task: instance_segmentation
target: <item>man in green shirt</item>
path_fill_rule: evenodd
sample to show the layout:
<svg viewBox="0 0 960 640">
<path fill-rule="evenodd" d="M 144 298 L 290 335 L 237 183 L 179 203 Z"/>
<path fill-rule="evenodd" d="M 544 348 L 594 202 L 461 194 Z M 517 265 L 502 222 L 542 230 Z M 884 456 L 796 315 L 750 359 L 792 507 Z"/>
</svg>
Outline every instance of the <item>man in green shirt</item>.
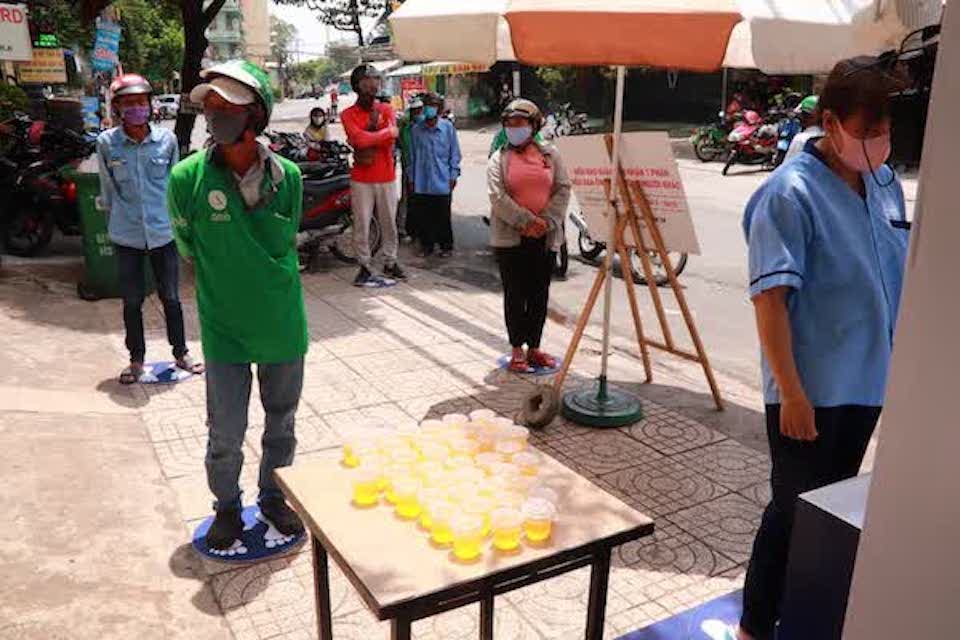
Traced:
<svg viewBox="0 0 960 640">
<path fill-rule="evenodd" d="M 411 206 L 412 200 L 407 178 L 411 160 L 412 138 L 411 134 L 413 125 L 424 120 L 423 112 L 424 104 L 420 95 L 411 98 L 407 106 L 407 112 L 398 119 L 399 136 L 398 145 L 400 152 L 402 174 L 401 185 L 401 198 L 398 205 L 397 226 L 401 239 L 416 239 L 416 226 L 418 222 L 416 215 Z"/>
<path fill-rule="evenodd" d="M 174 166 L 169 183 L 167 199 L 179 252 L 195 264 L 197 300 L 203 349 L 207 364 L 207 406 L 209 433 L 205 463 L 209 486 L 215 497 L 216 516 L 206 538 L 209 548 L 223 550 L 239 544 L 242 533 L 240 476 L 252 379 L 251 364 L 256 363 L 265 420 L 259 481 L 260 514 L 286 536 L 303 532 L 303 524 L 285 501 L 273 477 L 274 469 L 292 464 L 295 449 L 294 418 L 301 394 L 308 335 L 295 240 L 302 213 L 302 179 L 297 165 L 271 152 L 256 140 L 269 121 L 274 99 L 267 74 L 250 62 L 235 60 L 202 71 L 204 81 L 190 92 L 191 102 L 202 103 L 213 145 Z"/>
</svg>

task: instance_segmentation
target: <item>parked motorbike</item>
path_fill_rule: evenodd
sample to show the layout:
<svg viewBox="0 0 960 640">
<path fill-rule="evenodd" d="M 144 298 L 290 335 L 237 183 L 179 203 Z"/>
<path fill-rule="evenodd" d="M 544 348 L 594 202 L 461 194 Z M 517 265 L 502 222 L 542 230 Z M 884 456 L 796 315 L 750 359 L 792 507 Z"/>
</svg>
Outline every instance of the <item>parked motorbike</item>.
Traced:
<svg viewBox="0 0 960 640">
<path fill-rule="evenodd" d="M 588 115 L 584 113 L 577 113 L 570 103 L 565 103 L 548 113 L 545 119 L 543 130 L 543 135 L 548 139 L 570 135 L 578 135 L 587 134 L 591 132 L 588 122 Z"/>
<path fill-rule="evenodd" d="M 696 128 L 693 132 L 690 140 L 697 158 L 703 162 L 711 162 L 723 157 L 728 156 L 731 145 L 728 141 L 728 136 L 737 118 L 731 117 L 724 111 L 719 111 L 717 120 L 708 125 Z"/>
<path fill-rule="evenodd" d="M 802 131 L 803 127 L 799 118 L 793 110 L 785 112 L 778 124 L 778 128 L 779 132 L 776 152 L 773 162 L 774 167 L 780 166 L 785 158 L 791 144 L 795 136 Z"/>
<path fill-rule="evenodd" d="M 598 262 L 607 248 L 606 243 L 592 238 L 584 216 L 582 212 L 570 212 L 569 217 L 578 230 L 578 243 L 581 256 L 584 260 L 594 263 Z M 647 251 L 656 285 L 661 286 L 666 285 L 669 281 L 667 270 L 658 251 Z M 631 277 L 636 284 L 643 285 L 647 283 L 641 259 L 635 249 L 629 249 Z M 688 259 L 688 254 L 679 252 L 668 252 L 668 256 L 673 267 L 675 276 L 679 277 L 687 265 Z"/>
<path fill-rule="evenodd" d="M 3 154 L 0 158 L 0 189 L 5 194 L 0 206 L 3 241 L 7 251 L 14 255 L 24 257 L 34 256 L 50 243 L 55 227 L 65 235 L 79 235 L 80 231 L 76 184 L 61 172 L 66 165 L 75 165 L 95 151 L 95 142 L 86 136 L 69 129 L 52 127 L 41 121 L 35 121 L 25 115 L 17 115 L 0 129 L 7 132 Z"/>
<path fill-rule="evenodd" d="M 328 252 L 341 261 L 348 264 L 356 264 L 356 252 L 353 240 L 353 225 L 348 158 L 350 151 L 349 147 L 336 142 L 325 142 L 316 149 L 318 160 L 298 162 L 303 177 L 303 216 L 297 236 L 297 245 L 302 269 L 312 270 L 321 252 Z M 382 232 L 378 219 L 373 216 L 369 233 L 371 253 L 376 254 L 382 246 Z M 277 137 L 277 141 L 284 140 L 292 143 L 287 149 L 298 147 L 295 134 L 285 134 Z"/>
<path fill-rule="evenodd" d="M 749 110 L 744 112 L 744 119 L 733 130 L 728 137 L 728 141 L 732 146 L 725 165 L 722 171 L 723 175 L 727 175 L 731 166 L 738 163 L 746 165 L 762 165 L 767 169 L 772 169 L 779 138 L 779 133 L 777 125 L 766 121 L 755 111 Z"/>
</svg>

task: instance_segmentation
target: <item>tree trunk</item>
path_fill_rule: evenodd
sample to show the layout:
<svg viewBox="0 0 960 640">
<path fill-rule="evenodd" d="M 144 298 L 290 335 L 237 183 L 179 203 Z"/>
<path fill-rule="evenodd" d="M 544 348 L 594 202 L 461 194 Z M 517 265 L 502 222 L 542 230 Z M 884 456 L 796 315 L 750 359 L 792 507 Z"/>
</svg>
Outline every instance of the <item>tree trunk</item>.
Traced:
<svg viewBox="0 0 960 640">
<path fill-rule="evenodd" d="M 357 35 L 358 39 L 358 43 L 360 47 L 364 47 L 364 42 L 362 29 L 360 21 L 360 11 L 357 0 L 350 0 L 350 8 L 353 25 L 353 29 Z"/>
<path fill-rule="evenodd" d="M 202 0 L 182 0 L 181 5 L 184 28 L 184 51 L 183 64 L 181 72 L 181 93 L 186 94 L 200 82 L 201 63 L 208 44 L 205 34 L 205 29 L 209 22 L 203 14 Z M 180 112 L 177 117 L 175 132 L 179 144 L 181 156 L 185 156 L 190 150 L 191 138 L 196 118 L 196 114 Z"/>
</svg>

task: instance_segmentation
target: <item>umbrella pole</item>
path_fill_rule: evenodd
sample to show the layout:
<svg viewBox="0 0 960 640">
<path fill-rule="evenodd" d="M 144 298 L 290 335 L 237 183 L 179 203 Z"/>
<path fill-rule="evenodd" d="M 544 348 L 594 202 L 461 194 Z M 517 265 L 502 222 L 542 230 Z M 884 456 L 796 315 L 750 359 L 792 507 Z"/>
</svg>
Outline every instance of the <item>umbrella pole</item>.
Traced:
<svg viewBox="0 0 960 640">
<path fill-rule="evenodd" d="M 514 97 L 521 97 L 521 75 L 519 67 L 513 69 L 512 75 L 513 85 L 513 93 Z"/>
<path fill-rule="evenodd" d="M 596 387 L 570 392 L 563 397 L 563 412 L 566 417 L 579 424 L 598 427 L 617 427 L 636 422 L 643 416 L 640 402 L 632 395 L 609 387 L 607 378 L 610 341 L 610 319 L 611 315 L 613 254 L 618 251 L 623 229 L 619 224 L 619 208 L 617 201 L 620 191 L 618 184 L 623 113 L 623 104 L 626 68 L 618 65 L 615 101 L 610 198 L 608 204 L 610 231 L 604 263 L 604 302 L 601 371 Z M 621 269 L 628 270 L 630 264 L 624 264 Z M 625 270 L 623 278 L 632 277 Z"/>
</svg>

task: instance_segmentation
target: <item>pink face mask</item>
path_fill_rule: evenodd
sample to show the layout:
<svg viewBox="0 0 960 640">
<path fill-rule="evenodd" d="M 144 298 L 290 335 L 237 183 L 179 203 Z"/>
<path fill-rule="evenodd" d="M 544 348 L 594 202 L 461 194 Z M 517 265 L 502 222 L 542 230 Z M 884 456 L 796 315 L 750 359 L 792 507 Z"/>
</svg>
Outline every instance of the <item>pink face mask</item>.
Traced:
<svg viewBox="0 0 960 640">
<path fill-rule="evenodd" d="M 850 169 L 861 173 L 876 170 L 888 159 L 891 151 L 891 142 L 889 133 L 865 139 L 856 138 L 848 133 L 842 125 L 838 123 L 838 130 L 842 144 L 842 148 L 838 147 L 836 138 L 833 140 L 834 148 L 841 161 Z"/>
</svg>

